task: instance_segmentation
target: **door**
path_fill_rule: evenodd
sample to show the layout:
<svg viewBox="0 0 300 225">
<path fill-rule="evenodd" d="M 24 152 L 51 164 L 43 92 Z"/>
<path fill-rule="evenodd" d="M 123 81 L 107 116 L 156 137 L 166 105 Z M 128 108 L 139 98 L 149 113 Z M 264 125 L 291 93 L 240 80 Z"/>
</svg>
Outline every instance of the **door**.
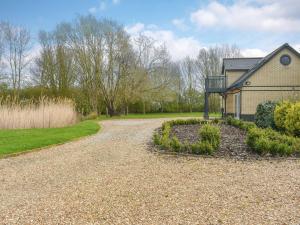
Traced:
<svg viewBox="0 0 300 225">
<path fill-rule="evenodd" d="M 241 92 L 235 94 L 235 117 L 236 119 L 240 119 L 240 107 L 241 109 L 240 100 L 240 93 Z"/>
</svg>

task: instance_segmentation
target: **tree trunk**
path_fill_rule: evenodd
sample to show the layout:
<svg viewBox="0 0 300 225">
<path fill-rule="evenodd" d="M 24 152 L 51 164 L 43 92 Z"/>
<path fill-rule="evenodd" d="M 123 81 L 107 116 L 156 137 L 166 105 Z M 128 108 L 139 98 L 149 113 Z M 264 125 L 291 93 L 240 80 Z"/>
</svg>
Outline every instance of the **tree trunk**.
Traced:
<svg viewBox="0 0 300 225">
<path fill-rule="evenodd" d="M 106 106 L 106 117 L 110 116 L 108 114 L 108 108 Z"/>
<path fill-rule="evenodd" d="M 129 108 L 127 104 L 126 106 L 125 115 L 127 116 L 129 112 Z"/>
<path fill-rule="evenodd" d="M 146 108 L 144 100 L 143 103 L 143 114 L 146 114 Z"/>
</svg>

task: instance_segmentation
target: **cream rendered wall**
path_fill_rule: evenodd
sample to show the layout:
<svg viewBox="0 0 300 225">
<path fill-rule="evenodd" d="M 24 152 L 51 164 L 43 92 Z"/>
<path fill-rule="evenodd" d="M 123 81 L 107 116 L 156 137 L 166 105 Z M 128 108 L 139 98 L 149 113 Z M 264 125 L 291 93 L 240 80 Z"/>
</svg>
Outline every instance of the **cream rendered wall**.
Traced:
<svg viewBox="0 0 300 225">
<path fill-rule="evenodd" d="M 251 82 L 250 86 L 245 86 L 242 88 L 242 92 L 241 101 L 242 107 L 241 114 L 253 114 L 256 112 L 256 108 L 259 103 L 269 100 L 275 101 L 279 100 L 283 100 L 300 97 L 300 58 L 288 49 L 284 49 L 279 53 L 272 59 L 263 66 L 257 71 L 247 80 Z M 285 54 L 288 54 L 291 58 L 291 64 L 287 66 L 282 65 L 280 62 L 280 57 Z"/>
<path fill-rule="evenodd" d="M 267 100 L 276 101 L 286 100 L 291 98 L 300 97 L 300 91 L 242 91 L 241 98 L 242 114 L 251 115 L 251 114 L 255 114 L 257 105 Z"/>
<path fill-rule="evenodd" d="M 251 82 L 251 86 L 300 86 L 300 58 L 294 54 L 294 53 L 287 49 L 284 49 L 279 53 L 272 59 L 263 66 L 250 77 L 249 80 Z M 285 54 L 288 54 L 291 58 L 291 64 L 287 66 L 282 65 L 280 62 L 280 57 Z"/>
<path fill-rule="evenodd" d="M 236 111 L 233 109 L 235 109 L 234 94 L 228 94 L 226 100 L 226 113 L 232 113 L 232 114 Z"/>
<path fill-rule="evenodd" d="M 243 74 L 247 71 L 226 71 L 227 83 L 227 87 L 228 87 L 234 82 Z"/>
</svg>

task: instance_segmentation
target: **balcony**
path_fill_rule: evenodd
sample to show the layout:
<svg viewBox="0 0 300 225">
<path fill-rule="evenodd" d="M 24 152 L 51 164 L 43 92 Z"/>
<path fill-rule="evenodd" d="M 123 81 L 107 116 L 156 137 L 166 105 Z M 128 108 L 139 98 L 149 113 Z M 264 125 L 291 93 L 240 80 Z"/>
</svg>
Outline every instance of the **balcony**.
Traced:
<svg viewBox="0 0 300 225">
<path fill-rule="evenodd" d="M 221 75 L 222 76 L 210 76 L 205 79 L 205 91 L 209 93 L 221 93 L 225 91 L 226 87 L 225 80 L 225 76 Z"/>
</svg>

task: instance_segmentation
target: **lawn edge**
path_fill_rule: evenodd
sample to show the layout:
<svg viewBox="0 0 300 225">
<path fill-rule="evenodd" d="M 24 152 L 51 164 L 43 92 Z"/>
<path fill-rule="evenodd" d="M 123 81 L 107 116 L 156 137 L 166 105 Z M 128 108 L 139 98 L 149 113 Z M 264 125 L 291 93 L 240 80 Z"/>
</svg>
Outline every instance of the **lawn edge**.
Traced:
<svg viewBox="0 0 300 225">
<path fill-rule="evenodd" d="M 78 141 L 83 139 L 88 138 L 97 134 L 102 131 L 102 127 L 100 123 L 101 122 L 97 120 L 93 120 L 95 123 L 99 125 L 99 128 L 96 133 L 91 134 L 82 136 L 68 140 L 64 142 L 53 144 L 47 145 L 42 147 L 30 149 L 23 151 L 15 153 L 8 154 L 2 155 L 0 155 L 0 160 L 3 159 L 15 157 L 29 153 L 32 153 L 44 150 L 49 148 L 58 146 L 73 142 Z"/>
</svg>

